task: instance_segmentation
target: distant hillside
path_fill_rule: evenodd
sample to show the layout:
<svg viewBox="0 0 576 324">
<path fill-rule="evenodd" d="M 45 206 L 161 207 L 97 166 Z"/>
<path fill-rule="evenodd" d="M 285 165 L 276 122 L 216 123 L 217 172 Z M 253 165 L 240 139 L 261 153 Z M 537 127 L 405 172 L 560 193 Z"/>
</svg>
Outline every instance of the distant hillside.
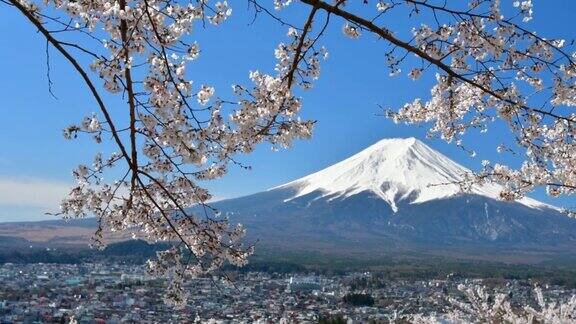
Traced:
<svg viewBox="0 0 576 324">
<path fill-rule="evenodd" d="M 5 237 L 20 238 L 10 244 L 17 245 L 22 244 L 27 246 L 31 245 L 49 247 L 66 247 L 66 246 L 87 248 L 91 238 L 94 233 L 97 226 L 97 222 L 95 218 L 78 219 L 64 220 L 60 219 L 32 222 L 14 222 L 0 223 L 0 246 L 2 246 L 2 241 L 10 241 Z M 110 237 L 113 242 L 125 240 L 129 235 Z"/>
<path fill-rule="evenodd" d="M 87 262 L 104 262 L 111 263 L 115 262 L 137 264 L 142 264 L 147 260 L 155 257 L 156 252 L 167 249 L 169 244 L 150 244 L 141 240 L 130 240 L 111 244 L 101 251 L 82 246 L 74 247 L 69 246 L 64 248 L 56 247 L 48 247 L 41 245 L 37 245 L 31 242 L 21 239 L 17 240 L 23 244 L 18 245 L 4 246 L 1 245 L 4 240 L 0 238 L 0 264 L 5 263 L 49 263 L 72 264 L 79 264 Z"/>
</svg>

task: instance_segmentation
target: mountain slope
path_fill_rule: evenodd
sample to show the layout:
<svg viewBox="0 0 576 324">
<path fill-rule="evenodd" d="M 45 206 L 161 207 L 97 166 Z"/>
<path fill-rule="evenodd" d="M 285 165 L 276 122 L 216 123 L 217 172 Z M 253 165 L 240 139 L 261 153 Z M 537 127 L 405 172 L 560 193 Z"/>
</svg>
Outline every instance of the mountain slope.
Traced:
<svg viewBox="0 0 576 324">
<path fill-rule="evenodd" d="M 244 223 L 251 239 L 258 239 L 261 245 L 284 249 L 312 250 L 370 255 L 394 251 L 443 251 L 447 249 L 459 252 L 482 249 L 490 253 L 498 253 L 504 250 L 511 251 L 576 252 L 576 221 L 561 214 L 553 207 L 529 198 L 516 202 L 504 202 L 497 199 L 501 186 L 494 184 L 474 185 L 470 192 L 464 193 L 453 183 L 459 181 L 468 170 L 413 138 L 383 140 L 351 157 L 313 174 L 263 192 L 244 197 L 216 202 L 215 206 L 234 222 Z"/>
</svg>

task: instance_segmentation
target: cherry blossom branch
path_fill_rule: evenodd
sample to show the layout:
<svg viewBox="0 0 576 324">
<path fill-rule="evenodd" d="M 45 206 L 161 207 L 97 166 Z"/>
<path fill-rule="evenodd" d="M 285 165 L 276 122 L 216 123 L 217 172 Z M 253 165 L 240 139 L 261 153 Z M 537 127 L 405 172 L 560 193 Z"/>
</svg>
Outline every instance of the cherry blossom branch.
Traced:
<svg viewBox="0 0 576 324">
<path fill-rule="evenodd" d="M 402 48 L 433 64 L 445 72 L 449 76 L 458 79 L 475 87 L 495 98 L 526 110 L 540 113 L 540 114 L 567 121 L 571 123 L 576 123 L 576 119 L 570 118 L 539 109 L 529 107 L 523 104 L 504 97 L 492 90 L 470 79 L 466 78 L 455 71 L 441 60 L 435 58 L 418 48 L 393 36 L 387 29 L 376 26 L 373 22 L 358 16 L 322 1 L 318 0 L 299 0 L 302 2 L 309 5 L 320 8 L 330 13 L 334 14 L 365 28 L 398 47 Z"/>
<path fill-rule="evenodd" d="M 130 133 L 131 155 L 132 167 L 131 190 L 135 190 L 138 166 L 136 139 L 136 109 L 134 101 L 134 93 L 130 65 L 130 55 L 128 41 L 128 27 L 125 19 L 121 19 L 120 24 L 120 31 L 124 53 L 124 73 L 126 81 L 126 87 L 128 94 L 129 115 L 130 121 Z M 126 5 L 125 0 L 119 0 L 120 6 L 123 9 Z"/>
</svg>

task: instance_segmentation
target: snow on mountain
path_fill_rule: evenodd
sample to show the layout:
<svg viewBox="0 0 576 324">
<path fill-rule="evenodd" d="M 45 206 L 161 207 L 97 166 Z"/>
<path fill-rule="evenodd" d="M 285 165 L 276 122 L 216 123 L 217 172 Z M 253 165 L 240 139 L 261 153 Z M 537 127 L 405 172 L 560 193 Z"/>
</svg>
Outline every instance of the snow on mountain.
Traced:
<svg viewBox="0 0 576 324">
<path fill-rule="evenodd" d="M 286 201 L 317 191 L 323 192 L 322 196 L 331 199 L 351 196 L 366 191 L 373 192 L 389 204 L 394 212 L 398 211 L 397 202 L 407 199 L 413 204 L 419 204 L 428 201 L 456 196 L 462 193 L 461 189 L 455 182 L 461 181 L 466 173 L 472 172 L 446 157 L 415 138 L 403 138 L 384 139 L 356 154 L 342 161 L 315 173 L 272 189 L 295 189 L 297 193 Z M 470 193 L 494 199 L 498 199 L 502 186 L 492 183 L 480 185 L 474 185 Z M 532 208 L 554 208 L 546 204 L 527 197 L 517 202 Z"/>
</svg>

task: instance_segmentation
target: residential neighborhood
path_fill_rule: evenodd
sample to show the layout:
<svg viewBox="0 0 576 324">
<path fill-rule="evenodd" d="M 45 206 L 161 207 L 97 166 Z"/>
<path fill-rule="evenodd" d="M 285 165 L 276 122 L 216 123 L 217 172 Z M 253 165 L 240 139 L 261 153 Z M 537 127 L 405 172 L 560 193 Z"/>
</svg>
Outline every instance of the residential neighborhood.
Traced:
<svg viewBox="0 0 576 324">
<path fill-rule="evenodd" d="M 211 320 L 220 323 L 253 322 L 273 323 L 286 322 L 317 322 L 322 319 L 339 318 L 356 323 L 373 321 L 382 322 L 401 317 L 405 314 L 423 314 L 440 313 L 447 305 L 447 295 L 458 296 L 457 284 L 472 280 L 452 277 L 444 280 L 412 281 L 379 281 L 374 273 L 358 272 L 330 276 L 311 273 L 287 274 L 256 272 L 229 272 L 230 284 L 224 284 L 218 277 L 194 279 L 187 283 L 189 298 L 187 306 L 180 310 L 171 309 L 163 301 L 166 286 L 164 280 L 149 276 L 142 265 L 91 264 L 74 265 L 54 264 L 3 264 L 0 269 L 0 323 L 52 323 L 69 322 L 73 319 L 80 323 L 157 323 L 206 322 Z M 533 300 L 531 282 L 512 280 L 501 284 L 517 304 L 526 304 Z M 549 296 L 567 296 L 575 291 L 551 287 L 546 291 Z M 364 301 L 356 302 L 349 296 L 368 296 L 369 303 Z"/>
</svg>

